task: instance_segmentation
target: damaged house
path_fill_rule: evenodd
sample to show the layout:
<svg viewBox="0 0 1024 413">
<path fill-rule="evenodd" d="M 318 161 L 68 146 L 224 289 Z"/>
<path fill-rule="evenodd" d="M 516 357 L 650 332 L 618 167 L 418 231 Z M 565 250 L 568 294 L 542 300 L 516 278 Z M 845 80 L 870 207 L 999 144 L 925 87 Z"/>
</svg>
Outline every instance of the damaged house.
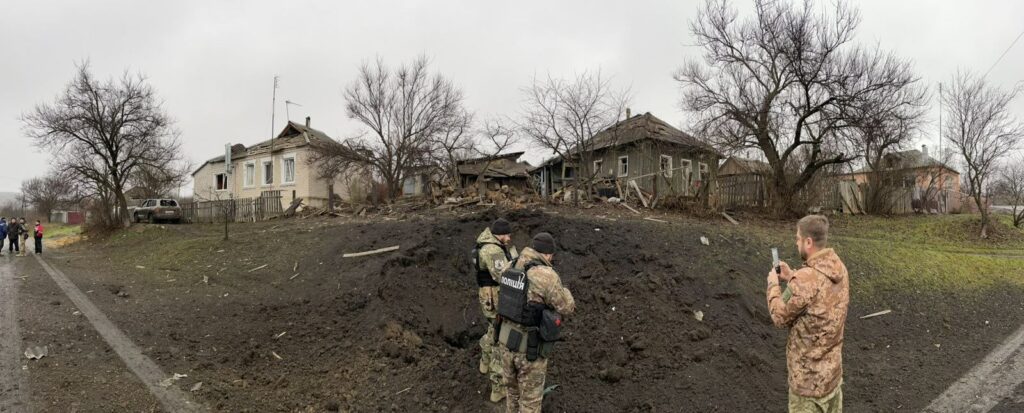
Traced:
<svg viewBox="0 0 1024 413">
<path fill-rule="evenodd" d="M 668 124 L 650 113 L 629 116 L 627 111 L 627 118 L 596 134 L 584 153 L 568 161 L 558 157 L 550 159 L 531 171 L 542 195 L 549 196 L 567 187 L 576 187 L 579 182 L 591 181 L 600 196 L 623 196 L 619 191 L 632 191 L 633 183 L 651 199 L 667 196 L 695 197 L 713 190 L 721 155 L 708 144 Z"/>
<path fill-rule="evenodd" d="M 457 161 L 457 168 L 461 187 L 465 188 L 476 185 L 478 180 L 482 178 L 487 188 L 491 190 L 497 190 L 504 186 L 515 189 L 526 191 L 531 188 L 529 171 L 533 168 L 528 162 L 518 162 L 524 151 L 498 155 Z"/>
</svg>

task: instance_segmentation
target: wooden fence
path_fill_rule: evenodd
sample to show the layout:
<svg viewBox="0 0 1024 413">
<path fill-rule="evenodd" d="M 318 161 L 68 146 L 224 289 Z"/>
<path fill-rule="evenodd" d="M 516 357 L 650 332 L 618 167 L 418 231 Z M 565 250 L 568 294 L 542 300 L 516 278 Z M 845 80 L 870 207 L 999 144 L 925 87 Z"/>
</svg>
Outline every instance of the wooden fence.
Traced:
<svg viewBox="0 0 1024 413">
<path fill-rule="evenodd" d="M 718 196 L 722 207 L 727 209 L 742 208 L 768 208 L 771 202 L 771 193 L 768 189 L 769 184 L 764 176 L 755 174 L 739 174 L 735 175 L 719 176 L 717 181 L 718 189 Z M 840 195 L 838 182 L 832 179 L 823 179 L 814 182 L 803 189 L 797 195 L 796 200 L 808 206 L 820 207 L 824 210 L 837 210 L 842 208 L 842 199 Z"/>
<path fill-rule="evenodd" d="M 182 205 L 183 222 L 190 223 L 206 223 L 223 222 L 226 216 L 230 222 L 252 222 L 266 220 L 282 214 L 283 210 L 281 199 L 281 191 L 263 191 L 260 197 L 253 198 L 234 198 L 219 200 L 190 202 Z"/>
</svg>

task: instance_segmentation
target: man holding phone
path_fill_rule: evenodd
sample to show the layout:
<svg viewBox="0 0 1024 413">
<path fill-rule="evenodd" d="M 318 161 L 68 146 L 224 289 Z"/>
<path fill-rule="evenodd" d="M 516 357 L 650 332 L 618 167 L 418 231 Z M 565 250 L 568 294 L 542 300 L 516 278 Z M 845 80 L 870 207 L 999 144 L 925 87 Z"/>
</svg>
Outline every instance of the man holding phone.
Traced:
<svg viewBox="0 0 1024 413">
<path fill-rule="evenodd" d="M 805 265 L 794 272 L 784 260 L 774 264 L 767 277 L 767 294 L 768 308 L 774 325 L 780 328 L 788 327 L 787 360 L 789 391 L 789 412 L 842 413 L 842 345 L 849 300 L 849 281 L 846 267 L 832 249 L 827 247 L 829 223 L 826 217 L 819 215 L 808 215 L 797 223 L 796 239 L 797 249 Z M 780 286 L 780 279 L 789 283 L 785 296 Z"/>
</svg>

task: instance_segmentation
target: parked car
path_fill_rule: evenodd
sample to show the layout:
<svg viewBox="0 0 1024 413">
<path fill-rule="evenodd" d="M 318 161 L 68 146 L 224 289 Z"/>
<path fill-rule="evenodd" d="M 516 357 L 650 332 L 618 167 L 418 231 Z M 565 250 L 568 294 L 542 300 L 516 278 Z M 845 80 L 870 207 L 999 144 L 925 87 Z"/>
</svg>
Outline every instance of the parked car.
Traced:
<svg viewBox="0 0 1024 413">
<path fill-rule="evenodd" d="M 177 201 L 173 199 L 148 199 L 139 207 L 135 209 L 132 213 L 135 222 L 138 223 L 144 220 L 148 222 L 153 223 L 164 221 L 176 223 L 180 223 L 182 219 L 182 211 Z"/>
</svg>

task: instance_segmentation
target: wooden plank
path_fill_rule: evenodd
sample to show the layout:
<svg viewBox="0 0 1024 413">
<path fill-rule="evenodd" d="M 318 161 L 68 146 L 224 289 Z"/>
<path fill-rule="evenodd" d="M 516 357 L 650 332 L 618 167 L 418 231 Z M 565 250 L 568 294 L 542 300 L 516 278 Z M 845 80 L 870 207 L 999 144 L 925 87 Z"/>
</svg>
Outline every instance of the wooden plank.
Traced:
<svg viewBox="0 0 1024 413">
<path fill-rule="evenodd" d="M 722 212 L 721 215 L 734 225 L 739 225 L 739 223 L 729 215 L 725 212 Z"/>
<path fill-rule="evenodd" d="M 891 313 L 893 311 L 886 309 L 888 310 L 885 310 L 870 314 L 860 317 L 860 319 L 866 319 L 875 317 Z"/>
<path fill-rule="evenodd" d="M 630 180 L 629 185 L 635 190 L 643 205 L 646 209 L 648 207 L 648 203 L 644 195 L 637 184 L 636 184 L 635 180 Z"/>
<path fill-rule="evenodd" d="M 633 208 L 628 205 L 629 204 L 623 203 L 618 204 L 621 205 L 631 211 L 636 214 L 640 214 L 640 212 Z"/>
<path fill-rule="evenodd" d="M 649 217 L 644 217 L 643 219 L 645 220 L 662 223 L 668 223 L 668 221 L 658 219 Z"/>
<path fill-rule="evenodd" d="M 357 253 L 349 253 L 343 254 L 343 258 L 349 258 L 365 256 L 394 251 L 399 250 L 401 246 L 395 245 L 395 246 Z"/>
</svg>

